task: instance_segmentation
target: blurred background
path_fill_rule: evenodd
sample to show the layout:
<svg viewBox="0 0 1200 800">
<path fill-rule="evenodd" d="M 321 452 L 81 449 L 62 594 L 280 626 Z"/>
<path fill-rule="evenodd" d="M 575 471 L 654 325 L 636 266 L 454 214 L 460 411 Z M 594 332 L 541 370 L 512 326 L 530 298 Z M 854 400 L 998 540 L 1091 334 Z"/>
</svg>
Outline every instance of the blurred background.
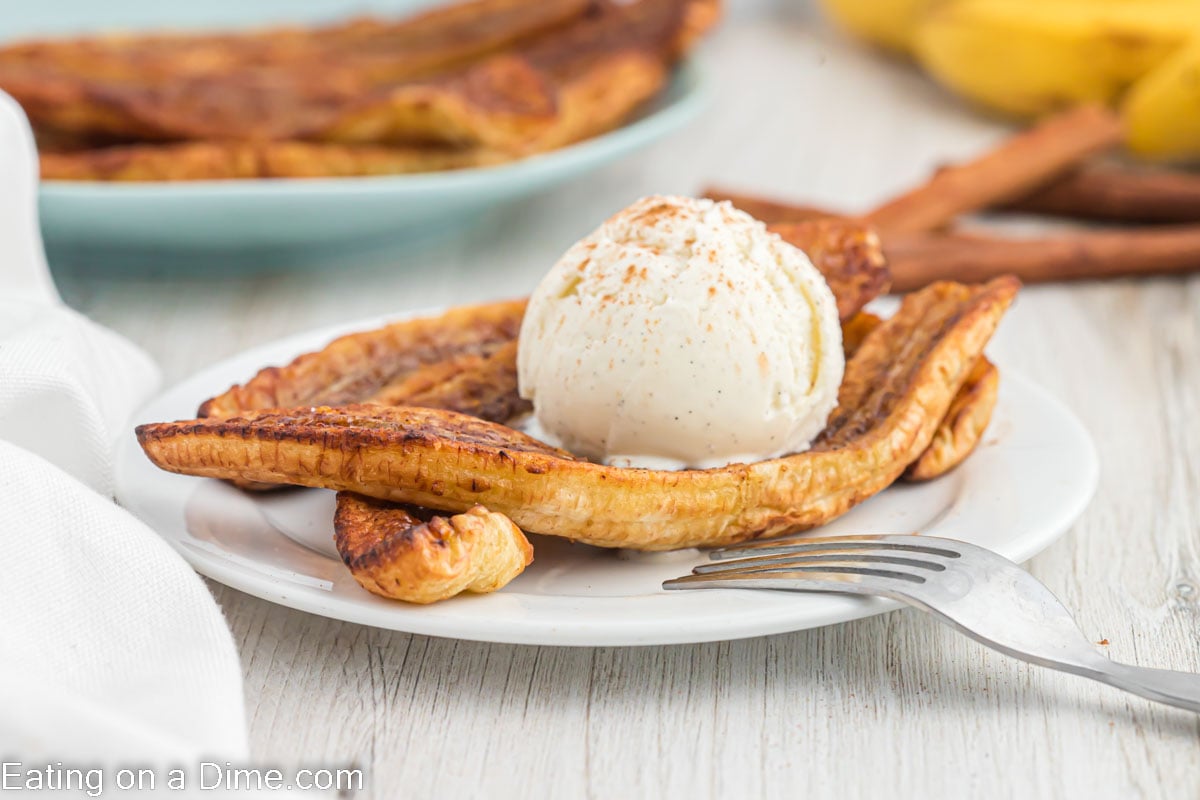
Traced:
<svg viewBox="0 0 1200 800">
<path fill-rule="evenodd" d="M 524 293 L 567 246 L 611 213 L 646 193 L 698 193 L 711 185 L 843 211 L 860 212 L 920 183 L 942 165 L 974 156 L 1045 114 L 1086 101 L 1120 108 L 1131 130 L 1149 130 L 1143 142 L 1117 160 L 1169 163 L 1186 174 L 1200 135 L 1193 134 L 1200 112 L 1192 55 L 1200 5 L 1192 0 L 826 0 L 815 2 L 730 1 L 723 5 L 721 18 L 669 72 L 664 87 L 620 124 L 567 147 L 485 168 L 391 176 L 193 181 L 64 180 L 43 182 L 42 220 L 54 269 L 69 301 L 126 333 L 156 314 L 198 314 L 180 287 L 202 287 L 192 300 L 243 305 L 259 314 L 257 337 L 304 326 L 291 305 L 261 295 L 318 297 L 309 314 L 331 319 Z M 117 0 L 101 5 L 60 0 L 22 7 L 0 18 L 0 41 L 114 31 L 219 29 L 334 22 L 365 13 L 392 19 L 439 2 L 391 0 L 178 4 Z M 380 291 L 362 292 L 364 281 Z"/>
</svg>

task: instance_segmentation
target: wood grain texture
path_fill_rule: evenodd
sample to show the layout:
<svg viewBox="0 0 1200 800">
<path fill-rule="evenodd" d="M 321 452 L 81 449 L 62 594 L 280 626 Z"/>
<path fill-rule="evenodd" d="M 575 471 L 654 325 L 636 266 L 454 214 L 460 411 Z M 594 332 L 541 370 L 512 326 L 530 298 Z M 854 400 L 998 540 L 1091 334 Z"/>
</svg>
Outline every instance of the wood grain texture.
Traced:
<svg viewBox="0 0 1200 800">
<path fill-rule="evenodd" d="M 358 764 L 370 769 L 366 798 L 521 797 L 1014 797 L 1200 797 L 1200 724 L 1198 717 L 996 655 L 914 612 L 904 611 L 827 629 L 729 643 L 633 649 L 559 649 L 477 644 L 393 633 L 304 615 L 211 583 L 242 649 L 253 749 L 263 762 Z M 173 381 L 243 348 L 295 331 L 378 313 L 523 294 L 569 243 L 623 204 L 651 191 L 690 192 L 711 183 L 852 209 L 870 207 L 947 159 L 965 157 L 1005 131 L 967 111 L 916 74 L 786 15 L 783 20 L 737 20 L 717 37 L 708 53 L 716 101 L 702 122 L 670 141 L 572 186 L 499 210 L 449 244 L 374 265 L 341 264 L 330 272 L 176 279 L 59 275 L 71 303 L 149 348 Z M 1031 562 L 1030 569 L 1064 599 L 1091 638 L 1109 640 L 1113 657 L 1159 667 L 1200 671 L 1200 347 L 1200 277 L 1028 288 L 1004 324 L 991 352 L 1003 370 L 1020 370 L 1071 406 L 1094 434 L 1102 463 L 1100 492 L 1070 534 Z"/>
</svg>

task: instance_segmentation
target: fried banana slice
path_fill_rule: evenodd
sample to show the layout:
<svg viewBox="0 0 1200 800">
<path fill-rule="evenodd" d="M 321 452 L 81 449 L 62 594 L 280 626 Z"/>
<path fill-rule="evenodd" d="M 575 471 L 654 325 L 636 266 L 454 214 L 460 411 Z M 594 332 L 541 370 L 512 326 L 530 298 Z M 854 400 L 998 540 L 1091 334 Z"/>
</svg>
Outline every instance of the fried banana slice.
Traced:
<svg viewBox="0 0 1200 800">
<path fill-rule="evenodd" d="M 547 151 L 590 137 L 615 127 L 666 84 L 668 67 L 715 20 L 716 12 L 701 0 L 640 0 L 630 3 L 597 3 L 592 13 L 507 54 L 489 60 L 448 81 L 384 88 L 316 134 L 322 140 L 391 142 L 425 140 L 495 148 L 525 154 Z"/>
<path fill-rule="evenodd" d="M 334 58 L 318 45 L 296 43 L 272 59 L 254 51 L 270 47 L 261 38 L 185 46 L 195 61 L 167 80 L 152 68 L 143 76 L 119 70 L 120 57 L 108 60 L 108 78 L 62 69 L 62 63 L 78 65 L 78 58 L 20 60 L 19 54 L 0 52 L 0 84 L 19 98 L 38 127 L 152 141 L 247 142 L 313 140 L 343 144 L 410 145 L 433 143 L 442 157 L 421 161 L 418 151 L 367 151 L 351 162 L 344 151 L 324 159 L 342 167 L 324 174 L 390 174 L 475 165 L 552 149 L 613 128 L 665 84 L 667 68 L 709 19 L 704 6 L 689 15 L 690 0 L 643 0 L 626 4 L 592 2 L 586 15 L 576 5 L 554 8 L 540 21 L 569 20 L 544 36 L 531 36 L 510 50 L 488 53 L 493 38 L 472 29 L 462 33 L 489 45 L 469 51 L 485 57 L 452 70 L 415 79 L 402 68 L 388 81 L 379 76 L 388 71 L 378 50 L 369 64 L 357 53 Z M 160 166 L 115 173 L 127 176 L 136 171 L 152 180 L 166 171 Z M 179 169 L 171 179 L 228 177 L 227 172 L 204 176 Z M 125 150 L 125 157 L 155 158 L 158 150 Z M 468 154 L 456 162 L 444 151 L 456 149 Z M 137 44 L 129 45 L 129 58 L 138 57 Z M 260 161 L 278 151 L 264 148 Z"/>
<path fill-rule="evenodd" d="M 889 290 L 891 278 L 880 240 L 874 229 L 862 223 L 835 219 L 823 219 L 796 223 L 769 225 L 768 230 L 779 235 L 786 241 L 805 252 L 829 284 L 837 300 L 840 319 L 846 321 L 859 311 L 866 302 Z"/>
<path fill-rule="evenodd" d="M 375 111 L 352 117 L 321 135 L 337 141 L 195 141 L 171 143 L 132 143 L 68 150 L 45 149 L 41 154 L 41 176 L 47 180 L 175 181 L 271 178 L 340 177 L 411 174 L 492 166 L 581 141 L 618 127 L 635 108 L 658 93 L 666 82 L 666 67 L 655 57 L 635 52 L 619 52 L 604 57 L 551 93 L 523 62 L 501 61 L 466 77 L 469 84 L 462 92 L 451 93 L 421 85 L 397 90 L 403 101 L 385 115 Z M 512 105 L 528 102 L 527 112 L 489 111 L 486 120 L 476 115 L 470 97 L 486 104 L 488 87 L 513 93 Z M 460 144 L 372 144 L 372 138 L 433 139 Z M 522 81 L 529 89 L 520 97 Z"/>
<path fill-rule="evenodd" d="M 454 375 L 425 389 L 389 397 L 381 392 L 372 398 L 372 402 L 390 405 L 407 405 L 455 411 L 493 422 L 505 422 L 532 410 L 532 404 L 519 396 L 518 389 L 517 362 L 518 341 L 514 340 L 499 347 L 487 357 L 477 357 L 478 361 Z"/>
<path fill-rule="evenodd" d="M 498 147 L 512 150 L 554 125 L 558 113 L 555 86 L 525 59 L 516 55 L 500 54 L 453 76 L 377 89 L 324 124 L 311 130 L 291 133 L 330 142 L 410 144 L 431 143 L 464 147 Z"/>
<path fill-rule="evenodd" d="M 459 515 L 421 518 L 419 510 L 347 492 L 338 492 L 334 523 L 336 549 L 357 582 L 365 589 L 382 597 L 420 604 L 434 603 L 464 592 L 487 593 L 499 590 L 522 572 L 533 559 L 533 548 L 523 534 L 508 518 L 477 505 Z"/>
<path fill-rule="evenodd" d="M 328 144 L 299 141 L 231 142 L 196 141 L 159 144 L 122 144 L 63 151 L 45 149 L 40 153 L 41 177 L 48 180 L 139 182 L 159 182 L 271 178 L 354 177 L 445 171 L 495 165 L 511 159 L 511 155 L 483 148 L 421 147 Z"/>
<path fill-rule="evenodd" d="M 462 148 L 443 146 L 413 146 L 343 145 L 296 141 L 275 141 L 257 144 L 258 178 L 362 177 L 409 174 L 467 169 L 492 166 L 512 159 L 508 154 L 486 148 Z"/>
<path fill-rule="evenodd" d="M 716 545 L 810 528 L 827 522 L 891 484 L 924 452 L 1020 285 L 1016 278 L 1001 278 L 979 287 L 939 282 L 906 297 L 897 313 L 867 336 L 847 366 L 837 410 L 811 450 L 792 456 L 710 470 L 658 471 L 610 467 L 579 460 L 509 428 L 451 412 L 430 409 L 360 406 L 252 412 L 241 418 L 150 424 L 137 428 L 138 440 L 152 462 L 164 469 L 185 474 L 331 488 L 424 507 L 460 512 L 479 504 L 507 516 L 525 531 L 560 536 L 594 545 L 657 550 Z"/>
<path fill-rule="evenodd" d="M 485 351 L 495 348 L 485 355 L 474 352 L 467 352 L 405 372 L 366 398 L 365 402 L 383 405 L 408 405 L 455 411 L 488 421 L 503 423 L 533 409 L 531 403 L 519 396 L 516 361 L 517 343 L 515 339 L 496 346 L 490 342 L 481 349 Z M 232 483 L 246 490 L 263 491 L 280 488 L 276 485 L 237 479 Z"/>
<path fill-rule="evenodd" d="M 229 417 L 250 409 L 371 402 L 376 393 L 382 393 L 385 402 L 397 384 L 420 367 L 467 354 L 484 355 L 516 339 L 525 307 L 524 299 L 455 308 L 437 317 L 405 320 L 374 330 L 342 336 L 317 352 L 301 355 L 284 367 L 266 367 L 248 382 L 204 402 L 197 413 L 202 417 Z"/>
<path fill-rule="evenodd" d="M 594 6 L 593 0 L 479 0 L 427 12 L 397 23 L 363 19 L 332 26 L 268 30 L 241 34 L 118 36 L 17 44 L 0 50 L 0 84 L 22 104 L 35 125 L 144 139 L 212 138 L 290 138 L 333 121 L 344 110 L 355 106 L 377 84 L 426 79 L 552 32 L 578 18 Z"/>
<path fill-rule="evenodd" d="M 963 462 L 977 447 L 989 423 L 997 400 L 999 383 L 999 371 L 986 356 L 981 356 L 951 404 L 946 416 L 939 426 L 929 447 L 906 471 L 903 477 L 910 481 L 931 480 L 945 474 Z M 850 358 L 870 333 L 883 322 L 880 318 L 862 311 L 843 325 L 843 346 L 846 357 Z"/>
<path fill-rule="evenodd" d="M 0 48 L 0 70 L 24 67 L 52 73 L 115 81 L 166 82 L 185 76 L 226 73 L 245 66 L 295 66 L 314 63 L 349 64 L 378 80 L 401 80 L 434 74 L 550 32 L 587 12 L 595 0 L 475 0 L 437 7 L 394 22 L 365 16 L 330 25 L 270 28 L 248 32 L 112 34 L 50 40 L 21 41 Z"/>
<path fill-rule="evenodd" d="M 42 149 L 39 155 L 41 177 L 46 180 L 92 181 L 167 181 L 240 179 L 260 177 L 261 169 L 257 149 L 253 144 L 196 142 L 171 145 L 151 145 L 129 144 L 62 152 Z"/>
<path fill-rule="evenodd" d="M 962 463 L 980 443 L 990 421 L 997 400 L 999 385 L 999 371 L 988 359 L 981 357 L 975 364 L 965 383 L 963 384 L 938 428 L 930 445 L 902 476 L 908 481 L 926 481 L 942 476 Z"/>
<path fill-rule="evenodd" d="M 883 321 L 880 317 L 865 311 L 860 311 L 852 317 L 842 322 L 842 345 L 845 358 L 849 360 L 857 351 L 870 333 L 876 329 Z"/>
</svg>

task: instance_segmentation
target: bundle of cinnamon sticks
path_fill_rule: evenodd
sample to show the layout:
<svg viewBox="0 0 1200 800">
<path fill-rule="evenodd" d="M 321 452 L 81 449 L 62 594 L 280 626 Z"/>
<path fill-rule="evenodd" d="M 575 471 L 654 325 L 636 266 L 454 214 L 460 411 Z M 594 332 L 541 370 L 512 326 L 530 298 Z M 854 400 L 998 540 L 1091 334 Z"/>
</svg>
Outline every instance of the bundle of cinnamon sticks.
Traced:
<svg viewBox="0 0 1200 800">
<path fill-rule="evenodd" d="M 1200 174 L 1134 167 L 1099 160 L 1122 142 L 1121 122 L 1114 113 L 1099 107 L 1083 107 L 1059 115 L 1013 137 L 974 160 L 940 169 L 927 182 L 861 216 L 715 189 L 705 191 L 709 197 L 728 201 L 785 234 L 787 224 L 829 216 L 857 217 L 873 225 L 880 234 L 891 267 L 894 291 L 908 291 L 942 279 L 974 283 L 1013 273 L 1027 283 L 1200 271 Z M 1111 224 L 1045 236 L 1016 238 L 955 228 L 958 217 L 980 211 L 1012 212 L 1070 218 Z"/>
</svg>

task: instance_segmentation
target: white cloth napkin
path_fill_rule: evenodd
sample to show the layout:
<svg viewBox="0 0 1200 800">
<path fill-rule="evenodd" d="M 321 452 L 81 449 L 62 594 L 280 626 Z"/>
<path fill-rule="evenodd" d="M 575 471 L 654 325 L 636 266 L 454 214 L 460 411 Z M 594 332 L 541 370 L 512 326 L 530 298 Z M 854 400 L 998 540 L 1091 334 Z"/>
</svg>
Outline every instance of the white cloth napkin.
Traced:
<svg viewBox="0 0 1200 800">
<path fill-rule="evenodd" d="M 201 758 L 245 760 L 247 752 L 241 672 L 236 649 L 220 610 L 200 578 L 154 532 L 112 502 L 110 453 L 115 436 L 130 435 L 126 420 L 159 384 L 157 368 L 134 345 L 65 307 L 57 297 L 45 263 L 36 215 L 36 158 L 29 127 L 16 103 L 0 94 L 0 757 L 25 763 L 193 765 Z"/>
</svg>

